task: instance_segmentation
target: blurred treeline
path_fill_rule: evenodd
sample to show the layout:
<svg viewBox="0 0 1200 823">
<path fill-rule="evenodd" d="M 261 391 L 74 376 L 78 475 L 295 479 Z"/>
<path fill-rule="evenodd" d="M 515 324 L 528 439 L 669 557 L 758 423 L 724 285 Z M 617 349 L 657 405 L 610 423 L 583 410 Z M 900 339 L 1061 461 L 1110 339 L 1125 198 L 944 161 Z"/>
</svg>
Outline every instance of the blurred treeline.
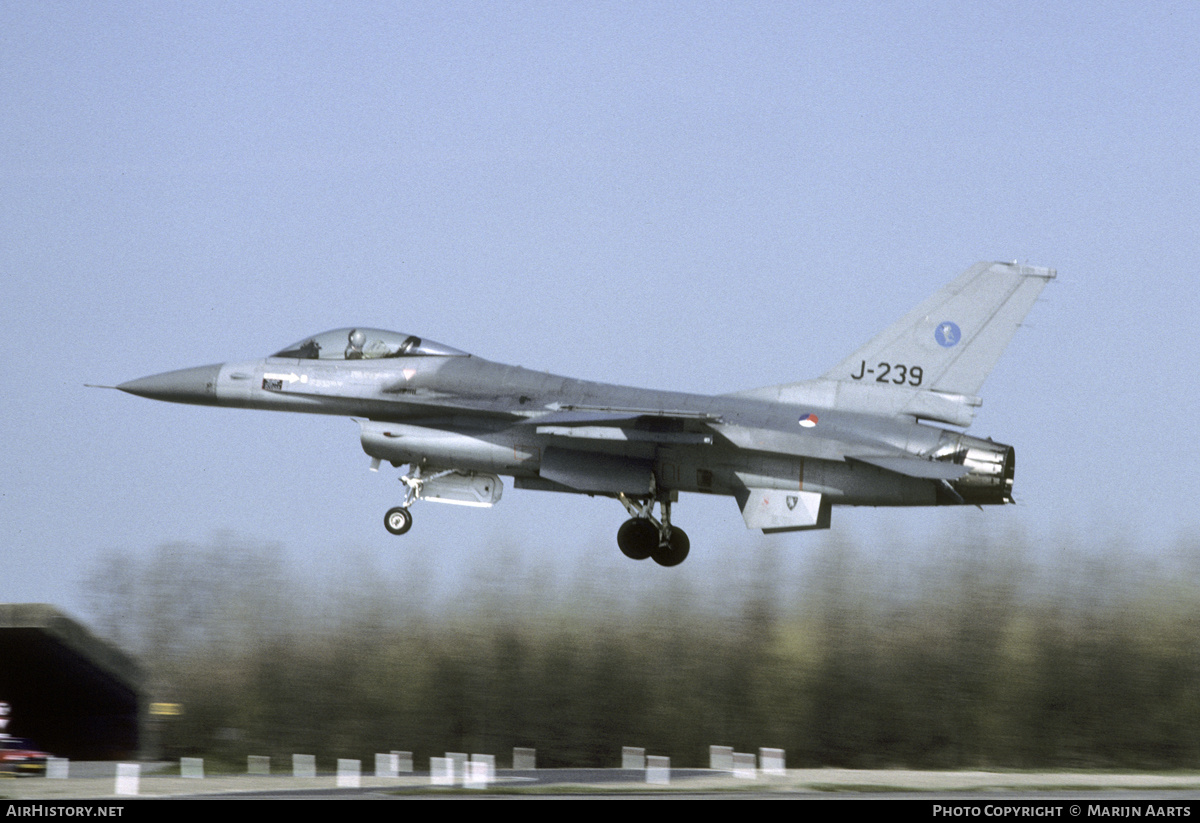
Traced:
<svg viewBox="0 0 1200 823">
<path fill-rule="evenodd" d="M 633 563 L 610 551 L 563 583 L 523 565 L 518 551 L 500 548 L 443 596 L 431 597 L 424 567 L 389 573 L 354 555 L 329 580 L 308 580 L 281 548 L 219 537 L 207 546 L 172 543 L 144 556 L 114 553 L 94 568 L 84 585 L 96 630 L 138 656 L 150 672 L 151 700 L 179 702 L 185 711 L 157 728 L 161 757 L 318 754 L 318 763 L 403 748 L 423 759 L 449 751 L 495 753 L 503 766 L 513 746 L 534 746 L 541 766 L 616 766 L 623 744 L 670 756 L 674 765 L 706 765 L 710 743 L 752 752 L 765 745 L 786 749 L 788 766 L 935 767 L 1194 768 L 1200 759 L 1200 545 L 1184 541 L 1174 551 L 1148 559 L 1129 546 L 1030 546 L 1019 537 L 984 545 L 944 537 L 918 549 L 850 542 L 835 534 L 782 550 L 768 541 L 751 557 L 742 551 L 692 572 Z"/>
</svg>

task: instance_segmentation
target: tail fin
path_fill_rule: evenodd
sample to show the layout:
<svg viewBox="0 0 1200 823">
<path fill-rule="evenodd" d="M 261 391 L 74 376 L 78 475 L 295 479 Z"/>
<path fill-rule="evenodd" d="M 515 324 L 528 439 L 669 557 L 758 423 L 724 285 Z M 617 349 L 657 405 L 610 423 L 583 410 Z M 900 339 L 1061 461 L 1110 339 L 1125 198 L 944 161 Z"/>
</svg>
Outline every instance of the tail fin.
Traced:
<svg viewBox="0 0 1200 823">
<path fill-rule="evenodd" d="M 976 395 L 1045 285 L 1057 275 L 1054 269 L 1013 264 L 981 262 L 973 266 L 824 375 L 828 380 L 902 386 L 969 398 Z"/>
</svg>

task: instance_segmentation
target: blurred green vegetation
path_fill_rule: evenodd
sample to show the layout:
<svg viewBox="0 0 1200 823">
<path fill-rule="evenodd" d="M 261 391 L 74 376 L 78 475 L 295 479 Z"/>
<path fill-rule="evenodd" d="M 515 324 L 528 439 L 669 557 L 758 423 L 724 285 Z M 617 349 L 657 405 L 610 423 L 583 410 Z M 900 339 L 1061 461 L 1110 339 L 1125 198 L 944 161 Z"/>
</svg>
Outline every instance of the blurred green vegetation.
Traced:
<svg viewBox="0 0 1200 823">
<path fill-rule="evenodd" d="M 504 766 L 513 746 L 535 747 L 540 766 L 616 766 L 624 744 L 671 756 L 673 765 L 707 766 L 708 745 L 784 748 L 789 766 L 1192 769 L 1200 759 L 1200 593 L 1194 582 L 1200 546 L 1186 540 L 1165 556 L 1149 558 L 1128 547 L 1030 546 L 1020 536 L 986 545 L 943 538 L 920 550 L 858 546 L 832 535 L 783 554 L 767 543 L 759 556 L 733 558 L 729 575 L 701 580 L 623 560 L 619 570 L 583 569 L 567 584 L 524 570 L 512 551 L 500 548 L 445 597 L 430 597 L 421 571 L 389 574 L 352 557 L 334 581 L 304 581 L 281 548 L 220 537 L 208 545 L 166 544 L 145 557 L 113 551 L 84 582 L 95 630 L 137 655 L 151 672 L 151 699 L 180 702 L 185 712 L 155 727 L 160 756 L 200 755 L 236 763 L 247 754 L 268 754 L 289 765 L 292 752 L 317 754 L 319 763 L 399 749 L 414 751 L 418 763 L 447 751 L 496 753 Z"/>
</svg>

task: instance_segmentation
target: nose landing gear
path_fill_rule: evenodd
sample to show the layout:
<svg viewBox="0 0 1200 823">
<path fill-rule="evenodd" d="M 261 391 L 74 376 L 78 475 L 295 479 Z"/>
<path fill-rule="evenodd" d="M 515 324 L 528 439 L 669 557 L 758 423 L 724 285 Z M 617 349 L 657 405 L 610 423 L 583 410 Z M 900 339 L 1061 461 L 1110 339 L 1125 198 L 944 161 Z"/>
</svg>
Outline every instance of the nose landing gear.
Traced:
<svg viewBox="0 0 1200 823">
<path fill-rule="evenodd" d="M 413 518 L 407 507 L 399 506 L 388 510 L 385 516 L 385 527 L 392 535 L 404 535 L 412 526 Z"/>
<path fill-rule="evenodd" d="M 499 477 L 493 474 L 466 470 L 429 468 L 420 464 L 412 464 L 410 472 L 398 478 L 405 488 L 404 500 L 400 505 L 389 510 L 385 516 L 385 526 L 392 535 L 404 535 L 411 527 L 413 518 L 409 509 L 418 499 L 476 507 L 490 507 L 498 501 L 502 494 L 503 484 Z"/>
</svg>

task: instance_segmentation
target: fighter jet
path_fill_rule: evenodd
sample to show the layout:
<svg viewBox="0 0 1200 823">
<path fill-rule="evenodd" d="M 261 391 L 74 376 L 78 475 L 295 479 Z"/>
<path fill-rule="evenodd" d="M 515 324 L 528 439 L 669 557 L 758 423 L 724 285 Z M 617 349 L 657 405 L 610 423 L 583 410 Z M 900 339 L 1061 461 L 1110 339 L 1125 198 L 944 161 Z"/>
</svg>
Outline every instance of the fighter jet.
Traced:
<svg viewBox="0 0 1200 823">
<path fill-rule="evenodd" d="M 729 496 L 736 500 L 748 528 L 770 533 L 830 528 L 832 506 L 998 505 L 1013 502 L 1014 447 L 964 434 L 973 419 L 982 384 L 1046 284 L 1057 275 L 1054 269 L 986 261 L 975 265 L 817 379 L 713 396 L 650 390 L 579 380 L 493 362 L 416 335 L 357 326 L 313 334 L 264 358 L 178 370 L 126 382 L 115 388 L 131 394 L 170 402 L 350 416 L 359 423 L 361 444 L 376 471 L 384 461 L 402 470 L 403 498 L 384 518 L 387 531 L 400 536 L 412 527 L 411 505 L 420 500 L 488 507 L 500 501 L 505 475 L 519 488 L 610 497 L 621 503 L 630 517 L 618 528 L 617 545 L 626 556 L 673 567 L 688 557 L 690 539 L 671 519 L 680 492 Z"/>
</svg>

